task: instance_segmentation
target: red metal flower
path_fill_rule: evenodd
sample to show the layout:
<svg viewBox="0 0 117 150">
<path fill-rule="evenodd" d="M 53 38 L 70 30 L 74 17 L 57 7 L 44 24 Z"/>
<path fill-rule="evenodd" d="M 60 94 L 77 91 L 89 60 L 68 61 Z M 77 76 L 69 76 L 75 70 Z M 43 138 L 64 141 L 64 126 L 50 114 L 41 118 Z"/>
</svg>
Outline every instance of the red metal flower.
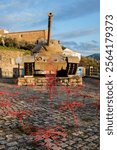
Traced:
<svg viewBox="0 0 117 150">
<path fill-rule="evenodd" d="M 52 71 L 47 71 L 46 76 L 46 88 L 48 92 L 49 96 L 49 99 L 51 103 L 51 107 L 53 108 L 53 104 L 52 103 L 54 96 L 57 96 L 58 95 L 57 90 L 57 85 L 56 74 L 56 70 L 53 69 Z"/>
<path fill-rule="evenodd" d="M 0 106 L 2 109 L 2 114 L 6 114 L 6 110 L 7 112 L 8 110 L 13 104 L 8 100 L 5 100 L 1 102 L 0 100 Z M 7 107 L 7 111 L 6 109 Z"/>
<path fill-rule="evenodd" d="M 19 121 L 24 128 L 24 125 L 23 118 L 31 115 L 31 112 L 29 111 L 8 111 L 7 114 L 8 116 L 17 117 L 19 118 Z"/>
<path fill-rule="evenodd" d="M 31 135 L 36 137 L 35 140 L 35 142 L 40 141 L 38 140 L 44 139 L 44 141 L 46 144 L 48 150 L 50 150 L 51 146 L 49 142 L 50 137 L 56 144 L 58 147 L 58 140 L 57 140 L 60 136 L 65 137 L 66 137 L 67 134 L 65 133 L 64 129 L 60 126 L 53 126 L 55 127 L 50 127 L 46 129 L 44 128 L 36 128 L 36 131 L 31 133 Z"/>
<path fill-rule="evenodd" d="M 74 108 L 77 107 L 82 107 L 85 105 L 83 103 L 74 101 L 72 102 L 64 101 L 64 103 L 63 101 L 59 107 L 59 110 L 64 110 L 69 109 L 71 112 L 73 116 L 75 124 L 78 125 L 78 121 L 76 116 L 74 112 Z"/>
<path fill-rule="evenodd" d="M 0 91 L 0 95 L 4 95 L 8 93 L 7 91 Z"/>
</svg>

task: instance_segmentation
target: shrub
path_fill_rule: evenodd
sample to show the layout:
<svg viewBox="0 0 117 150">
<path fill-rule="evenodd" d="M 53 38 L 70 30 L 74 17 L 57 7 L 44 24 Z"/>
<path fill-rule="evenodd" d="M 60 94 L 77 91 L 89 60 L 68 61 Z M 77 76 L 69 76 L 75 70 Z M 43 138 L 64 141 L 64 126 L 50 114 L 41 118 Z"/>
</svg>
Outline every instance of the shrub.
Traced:
<svg viewBox="0 0 117 150">
<path fill-rule="evenodd" d="M 19 48 L 21 49 L 28 50 L 32 50 L 33 49 L 35 45 L 31 43 L 29 43 L 25 41 L 20 41 L 19 44 Z"/>
<path fill-rule="evenodd" d="M 35 44 L 29 43 L 25 41 L 17 41 L 15 38 L 13 39 L 9 37 L 0 37 L 0 44 L 1 46 L 12 47 L 26 50 L 32 50 L 34 48 Z"/>
<path fill-rule="evenodd" d="M 17 48 L 18 47 L 18 43 L 16 39 L 12 39 L 8 37 L 6 37 L 2 40 L 4 40 L 5 46 L 9 47 L 13 47 Z"/>
</svg>

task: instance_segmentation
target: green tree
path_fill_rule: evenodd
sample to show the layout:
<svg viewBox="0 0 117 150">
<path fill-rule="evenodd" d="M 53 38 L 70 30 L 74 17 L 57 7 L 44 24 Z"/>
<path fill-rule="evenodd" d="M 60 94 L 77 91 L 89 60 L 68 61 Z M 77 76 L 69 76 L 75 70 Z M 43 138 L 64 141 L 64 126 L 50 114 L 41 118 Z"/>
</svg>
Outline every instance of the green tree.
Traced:
<svg viewBox="0 0 117 150">
<path fill-rule="evenodd" d="M 79 64 L 79 66 L 88 67 L 88 66 L 99 67 L 99 64 L 97 60 L 93 58 L 83 57 L 82 55 L 81 60 Z"/>
</svg>

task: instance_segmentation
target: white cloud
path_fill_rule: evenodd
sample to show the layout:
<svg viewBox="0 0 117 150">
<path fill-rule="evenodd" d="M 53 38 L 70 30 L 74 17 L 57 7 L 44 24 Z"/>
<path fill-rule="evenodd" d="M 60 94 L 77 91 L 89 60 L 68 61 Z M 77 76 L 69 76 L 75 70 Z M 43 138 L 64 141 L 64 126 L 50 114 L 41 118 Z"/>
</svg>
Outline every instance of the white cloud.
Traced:
<svg viewBox="0 0 117 150">
<path fill-rule="evenodd" d="M 64 39 L 69 39 L 78 37 L 87 36 L 92 34 L 99 33 L 99 29 L 97 28 L 89 28 L 85 29 L 81 29 L 75 30 L 68 32 L 57 34 L 53 36 L 55 37 L 59 38 L 57 37 Z"/>
<path fill-rule="evenodd" d="M 100 51 L 99 43 L 96 41 L 95 40 L 95 44 L 93 40 L 89 42 L 82 42 L 78 43 L 73 41 L 65 41 L 61 42 L 62 44 L 63 45 L 71 49 L 81 53 L 81 54 L 86 55 L 92 54 L 95 53 L 99 53 Z"/>
</svg>

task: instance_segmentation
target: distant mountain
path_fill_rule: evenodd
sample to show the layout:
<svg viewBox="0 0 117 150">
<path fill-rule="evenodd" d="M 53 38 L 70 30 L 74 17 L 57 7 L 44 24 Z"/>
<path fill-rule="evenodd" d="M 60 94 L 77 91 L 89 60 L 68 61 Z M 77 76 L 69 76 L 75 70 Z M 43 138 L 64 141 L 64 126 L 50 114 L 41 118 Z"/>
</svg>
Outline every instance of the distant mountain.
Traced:
<svg viewBox="0 0 117 150">
<path fill-rule="evenodd" d="M 97 60 L 100 60 L 100 54 L 98 53 L 93 54 L 86 57 L 90 58 L 93 58 Z"/>
</svg>

